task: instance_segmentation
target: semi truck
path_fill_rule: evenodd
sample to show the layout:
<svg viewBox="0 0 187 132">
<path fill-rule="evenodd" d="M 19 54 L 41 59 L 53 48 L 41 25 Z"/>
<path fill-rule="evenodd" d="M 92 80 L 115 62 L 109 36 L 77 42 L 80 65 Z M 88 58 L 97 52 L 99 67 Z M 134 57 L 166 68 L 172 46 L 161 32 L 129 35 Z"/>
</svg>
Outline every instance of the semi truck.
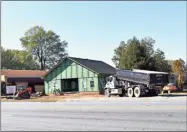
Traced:
<svg viewBox="0 0 187 132">
<path fill-rule="evenodd" d="M 131 69 L 129 70 L 116 70 L 116 74 L 107 77 L 106 84 L 104 90 L 105 96 L 111 97 L 109 96 L 114 95 L 118 95 L 121 97 L 125 96 L 132 97 L 139 97 L 148 95 L 154 95 L 156 96 L 161 93 L 162 88 L 169 82 L 169 73 L 163 72 L 152 71 L 135 69 Z"/>
</svg>

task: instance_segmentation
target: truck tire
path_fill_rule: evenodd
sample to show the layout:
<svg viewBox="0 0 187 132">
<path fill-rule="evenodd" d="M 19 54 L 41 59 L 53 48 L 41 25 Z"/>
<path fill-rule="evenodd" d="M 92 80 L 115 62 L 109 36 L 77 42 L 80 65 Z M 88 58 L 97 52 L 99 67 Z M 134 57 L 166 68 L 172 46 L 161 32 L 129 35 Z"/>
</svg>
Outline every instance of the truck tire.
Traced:
<svg viewBox="0 0 187 132">
<path fill-rule="evenodd" d="M 154 96 L 158 96 L 158 94 L 156 90 L 151 90 L 148 92 L 148 96 L 152 96 L 150 97 Z"/>
<path fill-rule="evenodd" d="M 134 93 L 133 88 L 128 88 L 127 93 L 128 98 L 129 97 L 133 97 L 134 95 Z"/>
<path fill-rule="evenodd" d="M 105 89 L 105 95 L 106 97 L 110 97 L 110 93 L 108 89 Z"/>
<path fill-rule="evenodd" d="M 119 97 L 124 97 L 125 95 L 125 91 L 126 90 L 122 89 L 122 94 L 119 94 Z"/>
<path fill-rule="evenodd" d="M 141 91 L 139 87 L 135 87 L 134 92 L 135 97 L 138 97 L 136 98 L 140 97 L 141 93 Z"/>
<path fill-rule="evenodd" d="M 153 96 L 158 96 L 158 92 L 156 90 L 153 92 Z"/>
</svg>

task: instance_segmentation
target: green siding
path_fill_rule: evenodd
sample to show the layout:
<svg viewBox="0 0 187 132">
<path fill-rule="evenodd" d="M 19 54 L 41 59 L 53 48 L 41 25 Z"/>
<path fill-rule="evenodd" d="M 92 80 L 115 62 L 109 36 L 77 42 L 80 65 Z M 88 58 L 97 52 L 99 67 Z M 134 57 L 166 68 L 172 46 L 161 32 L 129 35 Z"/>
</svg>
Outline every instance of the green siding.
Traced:
<svg viewBox="0 0 187 132">
<path fill-rule="evenodd" d="M 66 59 L 63 63 L 56 68 L 51 71 L 45 78 L 45 93 L 47 94 L 51 93 L 51 89 L 55 84 L 56 86 L 56 87 L 62 91 L 62 87 L 66 84 L 61 84 L 61 80 L 64 79 L 78 78 L 78 84 L 80 93 L 81 92 L 85 91 L 90 92 L 92 91 L 97 92 L 99 89 L 98 75 L 92 71 L 68 59 Z M 92 88 L 90 85 L 90 81 L 94 81 L 94 85 Z M 86 83 L 86 88 L 83 88 L 83 79 Z"/>
<path fill-rule="evenodd" d="M 45 91 L 45 93 L 48 93 L 49 85 L 48 87 L 48 82 L 44 81 Z"/>
<path fill-rule="evenodd" d="M 66 70 L 67 74 L 66 72 L 67 76 L 66 78 L 71 78 L 71 66 L 68 66 Z"/>
<path fill-rule="evenodd" d="M 94 78 L 79 78 L 79 91 L 82 92 L 93 92 L 91 91 L 96 92 L 99 90 L 98 87 L 98 78 L 96 77 L 92 77 Z M 91 88 L 90 85 L 90 81 L 94 81 L 94 87 Z M 85 82 L 85 88 L 84 86 L 83 82 L 84 84 Z"/>
<path fill-rule="evenodd" d="M 56 75 L 57 73 L 57 79 L 61 79 L 61 67 L 58 67 L 56 71 L 57 71 Z"/>
<path fill-rule="evenodd" d="M 104 93 L 104 89 L 106 82 L 106 77 L 99 77 L 98 80 L 98 88 L 101 93 Z"/>
<path fill-rule="evenodd" d="M 88 75 L 90 76 L 88 77 L 94 77 L 95 76 L 93 72 L 89 71 Z"/>
<path fill-rule="evenodd" d="M 61 78 L 65 78 L 66 76 L 66 70 L 64 69 L 66 69 L 65 65 L 61 65 L 60 68 L 61 68 L 61 72 L 60 75 L 61 73 Z"/>
<path fill-rule="evenodd" d="M 72 67 L 72 76 L 71 77 L 73 78 L 77 78 L 77 73 L 76 64 L 73 64 Z"/>
<path fill-rule="evenodd" d="M 84 68 L 83 69 L 83 77 L 88 77 L 88 70 Z"/>
<path fill-rule="evenodd" d="M 77 65 L 78 69 L 77 67 L 78 73 L 78 78 L 82 78 L 83 77 L 82 72 L 83 74 L 82 70 L 83 68 L 79 65 Z"/>
</svg>

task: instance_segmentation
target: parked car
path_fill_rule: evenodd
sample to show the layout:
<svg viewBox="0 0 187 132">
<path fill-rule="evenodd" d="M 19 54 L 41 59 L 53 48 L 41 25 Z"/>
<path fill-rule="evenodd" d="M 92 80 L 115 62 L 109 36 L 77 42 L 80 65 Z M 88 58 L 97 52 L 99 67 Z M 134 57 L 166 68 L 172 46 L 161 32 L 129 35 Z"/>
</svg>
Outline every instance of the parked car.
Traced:
<svg viewBox="0 0 187 132">
<path fill-rule="evenodd" d="M 179 90 L 178 89 L 176 85 L 177 84 L 172 83 L 168 83 L 165 87 L 164 85 L 163 92 L 168 92 L 169 93 L 175 91 Z"/>
</svg>

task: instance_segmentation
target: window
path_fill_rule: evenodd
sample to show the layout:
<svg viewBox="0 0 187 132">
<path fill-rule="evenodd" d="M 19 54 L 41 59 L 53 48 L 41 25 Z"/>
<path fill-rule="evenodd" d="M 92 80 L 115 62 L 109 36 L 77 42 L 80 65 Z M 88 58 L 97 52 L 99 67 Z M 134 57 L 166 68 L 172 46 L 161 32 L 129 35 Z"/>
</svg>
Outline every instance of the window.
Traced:
<svg viewBox="0 0 187 132">
<path fill-rule="evenodd" d="M 110 82 L 114 81 L 113 80 L 113 77 L 110 77 Z"/>
<path fill-rule="evenodd" d="M 90 87 L 93 88 L 94 86 L 94 81 L 90 81 Z"/>
</svg>

